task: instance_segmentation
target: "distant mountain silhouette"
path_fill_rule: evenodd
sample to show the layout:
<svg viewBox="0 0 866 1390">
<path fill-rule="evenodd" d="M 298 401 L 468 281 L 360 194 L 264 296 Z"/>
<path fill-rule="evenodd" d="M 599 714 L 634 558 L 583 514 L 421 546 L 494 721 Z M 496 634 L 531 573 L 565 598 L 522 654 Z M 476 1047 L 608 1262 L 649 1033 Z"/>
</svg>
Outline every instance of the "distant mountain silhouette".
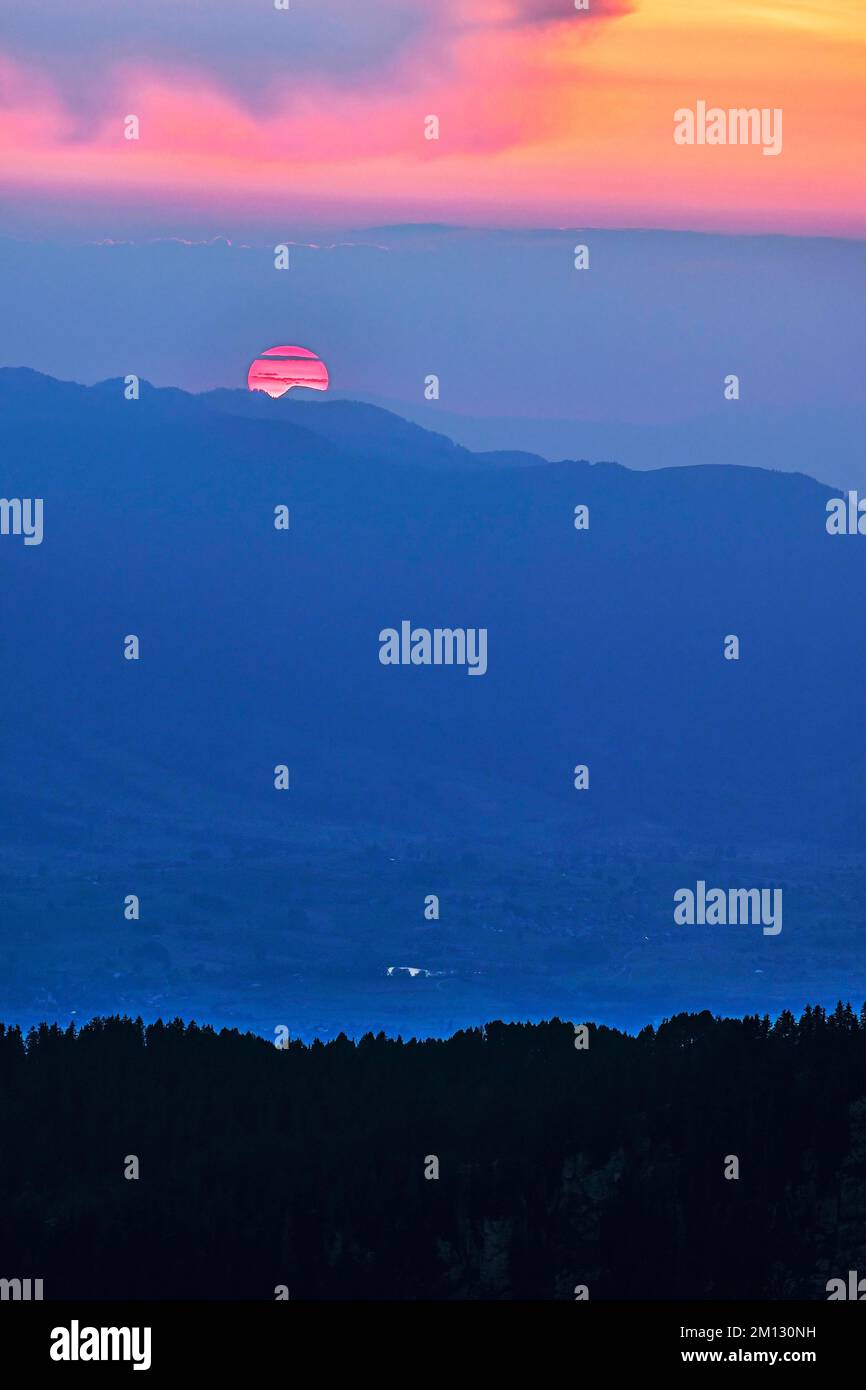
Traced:
<svg viewBox="0 0 866 1390">
<path fill-rule="evenodd" d="M 834 487 L 864 487 L 866 476 L 859 442 L 866 429 L 866 408 L 804 404 L 798 411 L 740 401 L 688 420 L 648 424 L 625 420 L 474 416 L 451 411 L 439 401 L 405 403 L 373 397 L 371 403 L 406 416 L 422 427 L 439 430 L 472 451 L 495 450 L 507 442 L 509 449 L 528 450 L 545 461 L 579 456 L 596 461 L 613 459 L 630 468 L 644 470 L 662 467 L 729 464 L 805 472 Z"/>
<path fill-rule="evenodd" d="M 671 892 L 714 870 L 732 884 L 775 883 L 837 847 L 859 856 L 866 832 L 863 692 L 866 687 L 866 538 L 826 535 L 827 488 L 804 476 L 728 466 L 633 472 L 613 464 L 566 462 L 504 467 L 369 405 L 152 389 L 126 402 L 120 380 L 87 389 L 21 370 L 0 370 L 0 430 L 4 496 L 44 498 L 44 543 L 0 536 L 4 744 L 0 788 L 7 811 L 6 1017 L 19 1016 L 42 988 L 41 1014 L 84 996 L 94 1011 L 183 995 L 258 1024 L 250 990 L 299 988 L 306 1028 L 354 1019 L 402 1027 L 417 1007 L 433 1029 L 501 1012 L 548 1014 L 578 982 L 614 1011 L 692 1005 L 699 987 L 734 1009 L 839 992 L 866 953 L 856 932 L 859 858 L 790 889 L 784 933 L 773 943 L 746 928 L 720 938 L 671 926 Z M 476 680 L 459 667 L 382 666 L 379 633 L 408 620 L 418 626 L 487 628 L 489 670 Z M 124 896 L 147 882 L 141 925 L 117 924 Z M 423 922 L 424 894 L 451 896 L 440 927 Z M 430 977 L 384 976 L 395 961 L 431 970 Z M 291 791 L 274 791 L 275 764 L 291 767 Z M 140 636 L 141 661 L 123 660 L 125 635 Z M 725 635 L 740 636 L 741 660 L 723 660 Z M 590 790 L 573 790 L 575 764 L 589 764 Z M 276 505 L 290 507 L 290 531 L 273 529 Z M 590 529 L 574 530 L 576 505 L 590 506 Z"/>
<path fill-rule="evenodd" d="M 475 456 L 444 436 L 418 426 L 374 405 L 353 401 L 321 399 L 317 401 L 299 396 L 297 390 L 291 395 L 275 400 L 258 391 L 217 389 L 196 398 L 204 404 L 229 415 L 309 428 L 341 449 L 383 462 L 407 463 L 415 460 L 425 466 L 442 464 L 470 466 L 475 462 Z"/>
</svg>

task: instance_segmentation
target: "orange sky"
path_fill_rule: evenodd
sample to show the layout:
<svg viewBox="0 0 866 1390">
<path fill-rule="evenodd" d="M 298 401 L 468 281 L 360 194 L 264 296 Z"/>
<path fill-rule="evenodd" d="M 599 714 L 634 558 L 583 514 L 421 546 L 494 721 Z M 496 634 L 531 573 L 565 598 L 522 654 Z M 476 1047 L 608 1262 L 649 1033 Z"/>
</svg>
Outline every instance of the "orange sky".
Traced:
<svg viewBox="0 0 866 1390">
<path fill-rule="evenodd" d="M 0 182 L 9 193 L 47 205 L 54 196 L 96 206 L 130 201 L 159 219 L 160 207 L 189 207 L 212 218 L 217 231 L 235 214 L 265 224 L 288 217 L 337 225 L 404 220 L 431 220 L 506 225 L 658 226 L 864 235 L 866 198 L 862 151 L 866 100 L 866 3 L 861 0 L 651 0 L 607 6 L 620 14 L 576 13 L 568 0 L 531 3 L 532 23 L 519 13 L 531 0 L 445 0 L 436 35 L 407 48 L 376 82 L 353 82 L 322 74 L 275 86 L 266 101 L 248 102 L 215 69 L 186 62 L 183 72 L 158 58 L 137 59 L 133 51 L 95 73 L 100 98 L 84 118 L 54 69 L 0 45 Z M 672 139 L 674 110 L 702 99 L 710 105 L 783 108 L 784 146 L 779 158 L 765 158 L 758 147 L 678 147 Z M 432 112 L 441 120 L 439 141 L 424 140 L 423 119 Z M 124 140 L 123 117 L 138 114 L 142 138 Z"/>
</svg>

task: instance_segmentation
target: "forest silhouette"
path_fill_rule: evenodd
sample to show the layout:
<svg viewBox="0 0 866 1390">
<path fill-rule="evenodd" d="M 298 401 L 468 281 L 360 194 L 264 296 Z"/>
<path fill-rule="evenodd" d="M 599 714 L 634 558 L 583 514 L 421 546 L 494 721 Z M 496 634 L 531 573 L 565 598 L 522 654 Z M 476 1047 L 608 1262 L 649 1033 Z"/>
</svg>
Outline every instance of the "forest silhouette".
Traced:
<svg viewBox="0 0 866 1390">
<path fill-rule="evenodd" d="M 866 1015 L 840 1003 L 833 1013 L 809 1006 L 800 1019 L 682 1014 L 633 1036 L 589 1024 L 583 1049 L 578 1029 L 557 1019 L 539 1024 L 493 1022 L 443 1040 L 403 1041 L 382 1035 L 278 1047 L 259 1036 L 183 1023 L 99 1017 L 79 1029 L 44 1024 L 28 1034 L 0 1025 L 2 1278 L 43 1278 L 46 1298 L 272 1299 L 281 1285 L 292 1299 L 573 1299 L 582 1285 L 591 1299 L 826 1298 L 826 1280 L 866 1268 Z M 739 1160 L 739 1178 L 725 1178 L 733 1155 Z M 139 1178 L 124 1177 L 136 1156 Z"/>
</svg>

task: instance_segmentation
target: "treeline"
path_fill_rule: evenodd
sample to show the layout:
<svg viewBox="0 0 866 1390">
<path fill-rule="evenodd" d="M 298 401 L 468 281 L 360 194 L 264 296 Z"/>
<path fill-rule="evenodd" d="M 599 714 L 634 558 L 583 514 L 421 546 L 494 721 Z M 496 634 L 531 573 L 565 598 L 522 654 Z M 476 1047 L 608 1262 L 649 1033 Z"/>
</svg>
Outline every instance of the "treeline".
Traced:
<svg viewBox="0 0 866 1390">
<path fill-rule="evenodd" d="M 536 1025 L 494 1023 L 441 1040 L 401 1042 L 381 1035 L 278 1048 L 258 1036 L 191 1025 L 103 1017 L 77 1030 L 44 1025 L 27 1035 L 0 1025 L 0 1278 L 42 1278 L 46 1298 L 272 1298 L 282 1285 L 293 1299 L 571 1299 L 582 1285 L 591 1298 L 826 1298 L 826 1280 L 866 1269 L 866 1015 L 840 1003 L 834 1011 L 734 1020 L 683 1014 L 634 1036 L 590 1024 L 585 1037 L 559 1019 Z"/>
</svg>

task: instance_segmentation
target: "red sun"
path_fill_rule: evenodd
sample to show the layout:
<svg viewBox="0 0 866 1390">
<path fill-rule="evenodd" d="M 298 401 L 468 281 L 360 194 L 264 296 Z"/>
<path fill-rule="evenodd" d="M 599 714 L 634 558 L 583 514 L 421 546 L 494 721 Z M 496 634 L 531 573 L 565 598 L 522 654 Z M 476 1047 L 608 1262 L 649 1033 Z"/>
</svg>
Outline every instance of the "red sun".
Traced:
<svg viewBox="0 0 866 1390">
<path fill-rule="evenodd" d="M 280 397 L 296 385 L 310 389 L 324 391 L 328 389 L 329 375 L 327 367 L 317 354 L 306 348 L 295 346 L 277 346 L 265 350 L 250 366 L 247 379 L 249 390 L 262 391 L 275 398 Z"/>
</svg>

